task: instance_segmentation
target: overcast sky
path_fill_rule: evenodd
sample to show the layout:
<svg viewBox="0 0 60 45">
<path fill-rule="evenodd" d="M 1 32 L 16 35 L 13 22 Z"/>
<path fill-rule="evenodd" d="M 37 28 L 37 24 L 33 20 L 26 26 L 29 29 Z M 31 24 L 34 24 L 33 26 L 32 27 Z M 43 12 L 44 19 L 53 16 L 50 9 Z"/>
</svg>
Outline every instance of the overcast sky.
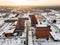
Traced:
<svg viewBox="0 0 60 45">
<path fill-rule="evenodd" d="M 60 6 L 60 0 L 0 0 L 0 5 L 25 5 L 38 6 Z"/>
</svg>

